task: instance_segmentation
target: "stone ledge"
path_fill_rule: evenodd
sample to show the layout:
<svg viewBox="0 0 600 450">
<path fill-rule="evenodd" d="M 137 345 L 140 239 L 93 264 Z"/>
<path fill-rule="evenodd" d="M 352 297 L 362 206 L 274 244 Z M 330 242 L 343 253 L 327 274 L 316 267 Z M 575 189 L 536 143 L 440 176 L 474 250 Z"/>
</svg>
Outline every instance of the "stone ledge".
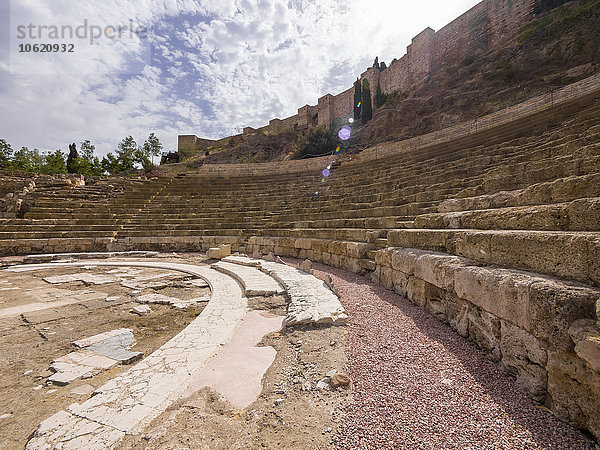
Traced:
<svg viewBox="0 0 600 450">
<path fill-rule="evenodd" d="M 285 321 L 288 326 L 300 325 L 309 323 L 338 325 L 345 324 L 347 320 L 347 316 L 338 298 L 325 283 L 315 277 L 300 270 L 283 264 L 250 258 L 234 257 L 226 257 L 223 261 L 230 263 L 259 268 L 262 272 L 266 273 L 277 280 L 286 290 L 290 299 L 287 315 Z"/>
</svg>

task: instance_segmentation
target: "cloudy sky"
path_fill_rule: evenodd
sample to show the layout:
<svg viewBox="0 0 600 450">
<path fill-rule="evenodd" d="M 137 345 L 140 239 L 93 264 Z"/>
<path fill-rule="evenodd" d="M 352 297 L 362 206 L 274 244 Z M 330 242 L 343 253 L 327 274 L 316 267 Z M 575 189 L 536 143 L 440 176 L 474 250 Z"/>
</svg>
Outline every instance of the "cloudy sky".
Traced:
<svg viewBox="0 0 600 450">
<path fill-rule="evenodd" d="M 479 0 L 345 0 L 0 0 L 0 136 L 17 149 L 23 146 L 44 150 L 67 149 L 68 143 L 91 139 L 100 155 L 115 150 L 119 141 L 130 133 L 141 144 L 150 132 L 155 132 L 167 149 L 176 149 L 177 134 L 195 134 L 202 137 L 218 138 L 237 133 L 244 126 L 261 127 L 274 117 L 284 118 L 294 114 L 304 104 L 315 104 L 318 98 L 327 93 L 336 94 L 350 87 L 358 75 L 371 65 L 375 56 L 387 63 L 404 55 L 411 38 L 428 26 L 437 30 L 476 4 Z M 37 44 L 37 49 L 51 52 L 26 52 Z"/>
</svg>

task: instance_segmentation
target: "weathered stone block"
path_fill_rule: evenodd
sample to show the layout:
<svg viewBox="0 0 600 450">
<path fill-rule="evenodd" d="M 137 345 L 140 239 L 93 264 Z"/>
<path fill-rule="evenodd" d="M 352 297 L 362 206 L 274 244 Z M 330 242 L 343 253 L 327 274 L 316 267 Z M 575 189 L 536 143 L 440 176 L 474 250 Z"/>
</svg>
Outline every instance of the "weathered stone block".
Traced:
<svg viewBox="0 0 600 450">
<path fill-rule="evenodd" d="M 390 267 L 382 266 L 381 269 L 379 279 L 379 284 L 387 289 L 392 289 L 393 287 L 394 270 Z"/>
<path fill-rule="evenodd" d="M 442 254 L 423 254 L 416 260 L 414 272 L 415 276 L 433 285 L 450 292 L 454 292 L 454 277 L 457 269 L 463 265 L 461 258 Z"/>
<path fill-rule="evenodd" d="M 296 239 L 294 245 L 297 248 L 307 250 L 311 248 L 311 239 Z"/>
<path fill-rule="evenodd" d="M 468 313 L 468 319 L 469 323 L 468 328 L 469 337 L 477 344 L 489 354 L 490 358 L 494 361 L 498 361 L 501 359 L 500 340 L 500 320 L 495 316 L 484 310 L 473 308 Z"/>
<path fill-rule="evenodd" d="M 409 275 L 413 275 L 416 261 L 424 252 L 419 250 L 411 249 L 400 248 L 398 249 L 394 249 L 392 253 L 391 260 L 392 266 L 394 270 L 397 270 Z"/>
<path fill-rule="evenodd" d="M 387 249 L 382 249 L 377 251 L 375 255 L 375 260 L 377 264 L 386 267 L 391 268 L 392 266 L 392 255 L 395 249 L 391 248 L 385 248 Z"/>
<path fill-rule="evenodd" d="M 555 351 L 549 351 L 547 368 L 548 374 L 548 392 L 550 397 L 549 402 L 554 413 L 561 419 L 581 428 L 587 428 L 596 438 L 600 437 L 600 417 L 598 413 L 600 409 L 600 376 L 599 372 L 593 370 L 581 359 L 571 352 Z"/>
<path fill-rule="evenodd" d="M 329 250 L 329 243 L 327 240 L 321 239 L 313 239 L 311 242 L 311 247 L 314 251 L 323 252 L 328 252 Z"/>
<path fill-rule="evenodd" d="M 445 293 L 445 307 L 447 320 L 451 327 L 459 334 L 464 337 L 468 337 L 468 328 L 469 320 L 468 322 L 469 303 L 464 300 L 459 298 L 451 293 Z"/>
<path fill-rule="evenodd" d="M 221 259 L 223 258 L 231 255 L 231 245 L 227 244 L 223 244 L 216 248 L 210 248 L 207 252 L 207 257 L 210 259 Z"/>
<path fill-rule="evenodd" d="M 531 284 L 527 312 L 529 320 L 527 329 L 538 338 L 548 341 L 558 349 L 571 350 L 573 345 L 569 335 L 568 330 L 572 323 L 581 319 L 595 319 L 595 305 L 600 295 L 599 291 L 576 285 L 572 285 L 550 280 L 542 280 Z"/>
<path fill-rule="evenodd" d="M 335 267 L 340 267 L 340 255 L 338 254 L 332 253 L 331 256 L 331 265 L 333 265 Z"/>
<path fill-rule="evenodd" d="M 569 333 L 575 345 L 575 353 L 588 364 L 590 368 L 597 372 L 600 372 L 600 331 L 596 326 L 596 322 L 593 320 L 579 320 L 574 322 L 569 329 Z"/>
<path fill-rule="evenodd" d="M 538 402 L 543 403 L 547 393 L 547 373 L 545 367 L 547 363 L 547 343 L 536 338 L 528 332 L 505 321 L 501 321 L 501 333 L 500 346 L 502 353 L 502 363 L 506 370 L 516 378 L 516 382 L 519 387 Z"/>
<path fill-rule="evenodd" d="M 330 253 L 338 255 L 342 255 L 346 253 L 346 242 L 340 241 L 330 241 L 328 246 L 329 252 Z"/>
<path fill-rule="evenodd" d="M 458 297 L 462 298 L 500 318 L 510 321 L 521 327 L 529 330 L 528 325 L 529 321 L 528 317 L 529 287 L 532 281 L 530 277 L 513 272 L 500 269 L 491 269 L 480 267 L 465 266 L 456 268 L 454 283 L 455 292 Z"/>
<path fill-rule="evenodd" d="M 407 288 L 407 296 L 409 300 L 419 306 L 423 307 L 426 303 L 425 286 L 425 282 L 422 280 L 413 276 L 410 276 L 408 281 Z"/>
<path fill-rule="evenodd" d="M 363 243 L 351 242 L 347 242 L 347 253 L 349 257 L 360 259 L 366 257 L 366 251 L 373 247 Z"/>
</svg>

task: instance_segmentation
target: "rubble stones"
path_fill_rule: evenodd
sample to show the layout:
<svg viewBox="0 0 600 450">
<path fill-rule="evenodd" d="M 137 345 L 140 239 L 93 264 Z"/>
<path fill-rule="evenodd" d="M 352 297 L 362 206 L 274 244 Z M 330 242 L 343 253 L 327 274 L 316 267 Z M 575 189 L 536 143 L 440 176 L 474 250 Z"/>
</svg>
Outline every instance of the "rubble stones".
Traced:
<svg viewBox="0 0 600 450">
<path fill-rule="evenodd" d="M 223 244 L 216 248 L 210 248 L 207 252 L 207 258 L 212 259 L 221 259 L 230 255 L 231 255 L 231 245 L 227 244 Z"/>
<path fill-rule="evenodd" d="M 332 387 L 335 388 L 342 387 L 346 387 L 350 385 L 351 381 L 350 377 L 347 375 L 339 373 L 336 373 L 331 377 L 330 382 Z"/>
<path fill-rule="evenodd" d="M 133 332 L 129 329 L 119 329 L 76 341 L 72 344 L 81 349 L 64 356 L 53 361 L 50 367 L 56 373 L 49 378 L 51 382 L 62 385 L 67 384 L 79 378 L 88 378 L 119 363 L 129 363 L 141 357 L 142 352 L 133 352 L 129 350 L 135 343 Z"/>
<path fill-rule="evenodd" d="M 312 270 L 312 262 L 308 259 L 306 259 L 302 261 L 298 266 L 299 269 L 310 274 Z"/>
<path fill-rule="evenodd" d="M 99 285 L 112 283 L 116 281 L 113 277 L 100 275 L 95 275 L 87 273 L 80 273 L 76 274 L 68 275 L 63 275 L 43 278 L 43 280 L 51 284 L 61 284 L 63 283 L 80 281 L 89 284 L 94 284 Z"/>
<path fill-rule="evenodd" d="M 152 312 L 151 308 L 147 305 L 140 305 L 134 307 L 131 312 L 133 313 L 141 316 L 146 315 Z"/>
</svg>

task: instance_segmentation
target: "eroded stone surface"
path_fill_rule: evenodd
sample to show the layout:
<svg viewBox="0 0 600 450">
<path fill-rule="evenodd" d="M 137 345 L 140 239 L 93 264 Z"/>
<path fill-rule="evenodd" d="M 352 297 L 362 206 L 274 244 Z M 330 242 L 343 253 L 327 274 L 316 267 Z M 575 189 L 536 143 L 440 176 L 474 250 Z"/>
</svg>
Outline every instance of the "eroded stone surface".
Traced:
<svg viewBox="0 0 600 450">
<path fill-rule="evenodd" d="M 91 350 L 84 349 L 66 355 L 53 361 L 49 368 L 57 373 L 49 377 L 49 381 L 61 385 L 67 384 L 79 378 L 90 377 L 98 373 L 103 370 L 106 370 L 118 364 L 117 360 L 101 355 Z"/>
<path fill-rule="evenodd" d="M 133 352 L 129 349 L 136 343 L 131 329 L 118 329 L 76 341 L 72 344 L 81 349 L 64 356 L 53 361 L 50 367 L 56 373 L 48 379 L 52 382 L 63 385 L 67 384 L 79 378 L 88 378 L 121 362 L 128 363 L 142 356 L 142 352 Z"/>
<path fill-rule="evenodd" d="M 271 262 L 244 257 L 231 256 L 224 259 L 225 262 L 257 267 L 274 278 L 285 287 L 290 299 L 285 323 L 289 326 L 308 323 L 329 324 L 346 324 L 347 316 L 338 298 L 328 287 L 324 282 L 309 274 L 293 267 Z"/>
<path fill-rule="evenodd" d="M 262 378 L 275 359 L 276 353 L 274 347 L 255 347 L 266 334 L 280 330 L 284 326 L 283 317 L 274 315 L 264 311 L 250 311 L 231 339 L 217 356 L 211 360 L 198 375 L 192 389 L 196 391 L 206 386 L 211 387 L 225 397 L 235 408 L 243 410 L 258 398 L 262 390 Z"/>
<path fill-rule="evenodd" d="M 43 278 L 43 280 L 51 284 L 60 284 L 64 283 L 71 282 L 81 281 L 88 284 L 95 284 L 99 285 L 112 283 L 116 281 L 113 277 L 109 276 L 100 275 L 96 275 L 84 272 L 82 273 L 56 276 Z"/>
<path fill-rule="evenodd" d="M 152 303 L 168 305 L 178 308 L 182 309 L 193 305 L 199 302 L 209 301 L 210 297 L 201 297 L 188 300 L 183 300 L 178 298 L 166 296 L 161 294 L 155 293 L 141 295 L 136 297 L 136 301 L 143 303 Z"/>
</svg>

